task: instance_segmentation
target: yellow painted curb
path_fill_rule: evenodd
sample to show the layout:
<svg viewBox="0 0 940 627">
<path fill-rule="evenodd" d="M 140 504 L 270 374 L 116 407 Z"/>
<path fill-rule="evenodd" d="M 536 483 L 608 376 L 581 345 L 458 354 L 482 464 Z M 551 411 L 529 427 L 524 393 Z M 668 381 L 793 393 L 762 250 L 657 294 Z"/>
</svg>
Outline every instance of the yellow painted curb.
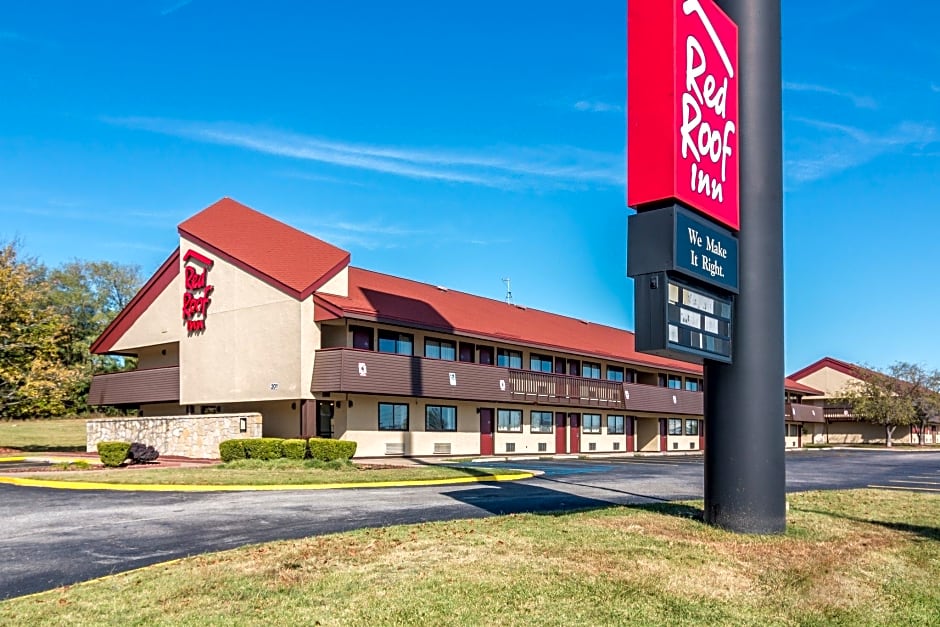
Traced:
<svg viewBox="0 0 940 627">
<path fill-rule="evenodd" d="M 74 463 L 82 461 L 86 462 L 92 465 L 100 465 L 100 461 L 96 459 L 90 458 L 60 457 L 39 455 L 39 456 L 32 455 L 28 456 L 6 457 L 0 457 L 0 463 L 9 462 L 21 462 L 25 461 L 34 462 L 65 463 Z"/>
<path fill-rule="evenodd" d="M 57 489 L 166 492 L 211 492 L 256 491 L 318 490 L 333 489 L 407 487 L 460 484 L 495 481 L 501 482 L 533 478 L 534 473 L 521 473 L 510 475 L 500 474 L 483 477 L 460 477 L 448 479 L 435 479 L 357 483 L 353 482 L 325 484 L 269 485 L 196 485 L 122 484 L 93 482 L 59 481 L 0 476 L 0 483 L 25 487 L 37 487 Z"/>
<path fill-rule="evenodd" d="M 26 461 L 28 457 L 0 457 L 0 463 L 9 462 L 19 462 Z"/>
</svg>

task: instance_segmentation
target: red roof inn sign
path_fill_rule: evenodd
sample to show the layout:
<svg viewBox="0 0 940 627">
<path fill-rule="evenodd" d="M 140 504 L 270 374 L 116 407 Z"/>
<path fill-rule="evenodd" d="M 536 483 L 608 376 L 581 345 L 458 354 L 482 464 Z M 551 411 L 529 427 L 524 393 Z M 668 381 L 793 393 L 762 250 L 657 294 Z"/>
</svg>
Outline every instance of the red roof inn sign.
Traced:
<svg viewBox="0 0 940 627">
<path fill-rule="evenodd" d="M 184 270 L 185 290 L 183 294 L 182 317 L 186 324 L 187 331 L 191 333 L 204 331 L 208 305 L 212 302 L 210 296 L 215 287 L 207 284 L 207 275 L 213 264 L 212 260 L 192 250 L 188 250 L 183 258 Z"/>
<path fill-rule="evenodd" d="M 738 60 L 737 27 L 712 0 L 630 0 L 628 7 L 628 205 L 634 207 L 676 200 L 735 230 L 739 230 L 738 149 Z"/>
</svg>

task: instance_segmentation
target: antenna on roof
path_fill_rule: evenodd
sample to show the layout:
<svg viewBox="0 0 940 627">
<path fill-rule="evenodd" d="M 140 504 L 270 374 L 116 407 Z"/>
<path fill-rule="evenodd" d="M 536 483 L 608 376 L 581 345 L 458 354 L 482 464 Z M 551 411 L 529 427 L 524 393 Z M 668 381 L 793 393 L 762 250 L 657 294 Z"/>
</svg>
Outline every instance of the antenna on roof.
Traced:
<svg viewBox="0 0 940 627">
<path fill-rule="evenodd" d="M 501 279 L 506 285 L 506 304 L 513 304 L 513 300 L 511 288 L 511 277 L 506 277 Z"/>
</svg>

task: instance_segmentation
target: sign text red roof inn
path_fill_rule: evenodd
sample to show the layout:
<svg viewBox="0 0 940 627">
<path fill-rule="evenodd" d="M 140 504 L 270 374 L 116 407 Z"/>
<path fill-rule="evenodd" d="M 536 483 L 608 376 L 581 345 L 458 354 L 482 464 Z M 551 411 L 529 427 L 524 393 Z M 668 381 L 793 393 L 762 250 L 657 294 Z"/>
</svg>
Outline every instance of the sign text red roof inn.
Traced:
<svg viewBox="0 0 940 627">
<path fill-rule="evenodd" d="M 711 0 L 630 0 L 628 8 L 628 154 L 627 204 L 632 207 L 675 199 L 735 230 L 739 230 L 738 147 L 738 60 L 737 27 Z"/>
</svg>

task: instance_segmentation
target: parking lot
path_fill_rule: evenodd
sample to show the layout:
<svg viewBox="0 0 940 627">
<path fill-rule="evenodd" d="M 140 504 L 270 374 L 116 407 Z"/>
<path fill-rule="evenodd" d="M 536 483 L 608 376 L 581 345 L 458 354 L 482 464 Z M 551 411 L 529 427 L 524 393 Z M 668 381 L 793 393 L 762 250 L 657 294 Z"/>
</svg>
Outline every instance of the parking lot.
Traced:
<svg viewBox="0 0 940 627">
<path fill-rule="evenodd" d="M 702 498 L 703 460 L 700 456 L 595 459 L 513 460 L 491 465 L 538 470 L 545 474 L 527 481 L 404 488 L 328 490 L 313 492 L 148 493 L 58 490 L 0 485 L 0 524 L 5 529 L 0 544 L 0 600 L 189 555 L 238 547 L 253 543 L 312 536 L 361 528 L 527 512 L 537 513 Z M 804 450 L 787 454 L 787 489 L 791 491 L 874 487 L 940 493 L 940 452 L 897 452 L 881 450 Z"/>
</svg>

